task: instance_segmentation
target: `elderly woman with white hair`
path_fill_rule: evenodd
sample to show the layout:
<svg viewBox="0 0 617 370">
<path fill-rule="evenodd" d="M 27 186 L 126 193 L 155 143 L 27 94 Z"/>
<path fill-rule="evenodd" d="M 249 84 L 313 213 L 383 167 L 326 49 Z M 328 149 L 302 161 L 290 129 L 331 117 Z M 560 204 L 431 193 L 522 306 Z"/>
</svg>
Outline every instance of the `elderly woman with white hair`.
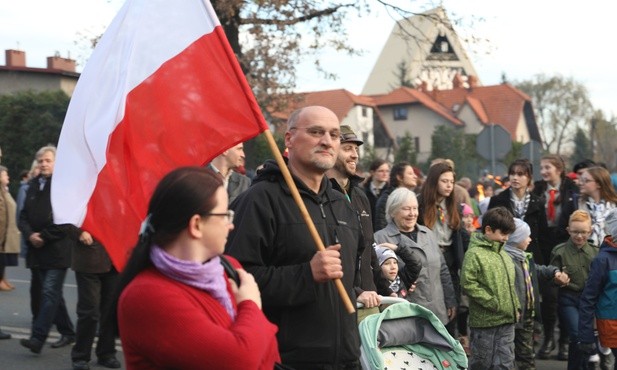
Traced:
<svg viewBox="0 0 617 370">
<path fill-rule="evenodd" d="M 445 325 L 455 317 L 457 304 L 456 297 L 449 271 L 434 234 L 429 228 L 417 224 L 418 212 L 418 203 L 415 193 L 405 188 L 398 188 L 391 193 L 386 204 L 386 218 L 388 223 L 385 228 L 375 233 L 375 242 L 382 245 L 393 249 L 395 253 L 400 254 L 397 250 L 410 248 L 422 261 L 422 268 L 415 283 L 416 287 L 407 298 L 412 302 L 419 304 L 432 311 Z"/>
</svg>

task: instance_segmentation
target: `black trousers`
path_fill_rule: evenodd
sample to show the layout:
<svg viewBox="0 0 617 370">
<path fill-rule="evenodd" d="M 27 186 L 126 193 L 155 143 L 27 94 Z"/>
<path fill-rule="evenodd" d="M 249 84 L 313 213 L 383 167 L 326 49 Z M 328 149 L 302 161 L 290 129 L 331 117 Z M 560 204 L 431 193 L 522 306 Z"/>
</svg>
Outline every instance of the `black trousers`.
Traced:
<svg viewBox="0 0 617 370">
<path fill-rule="evenodd" d="M 99 329 L 99 336 L 96 348 L 97 359 L 104 359 L 114 356 L 116 352 L 115 345 L 115 332 L 112 321 L 111 306 L 115 289 L 120 278 L 113 266 L 110 272 L 97 274 L 76 272 L 76 278 L 78 293 L 78 300 L 76 312 L 78 317 L 76 335 L 76 341 L 71 353 L 72 361 L 90 361 L 92 349 L 98 325 Z"/>
</svg>

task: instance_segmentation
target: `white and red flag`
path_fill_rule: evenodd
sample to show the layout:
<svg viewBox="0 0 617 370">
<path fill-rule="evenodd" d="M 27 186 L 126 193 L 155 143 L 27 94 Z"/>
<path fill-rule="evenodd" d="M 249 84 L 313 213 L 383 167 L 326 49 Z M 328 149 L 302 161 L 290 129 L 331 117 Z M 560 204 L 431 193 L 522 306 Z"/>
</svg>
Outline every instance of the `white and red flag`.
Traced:
<svg viewBox="0 0 617 370">
<path fill-rule="evenodd" d="M 137 240 L 139 228 L 147 210 L 148 201 L 158 181 L 170 170 L 184 165 L 203 165 L 228 148 L 255 136 L 268 128 L 209 0 L 128 0 L 105 32 L 85 67 L 72 97 L 60 136 L 51 192 L 55 224 L 70 223 L 85 229 L 104 244 L 116 268 L 121 270 Z"/>
</svg>

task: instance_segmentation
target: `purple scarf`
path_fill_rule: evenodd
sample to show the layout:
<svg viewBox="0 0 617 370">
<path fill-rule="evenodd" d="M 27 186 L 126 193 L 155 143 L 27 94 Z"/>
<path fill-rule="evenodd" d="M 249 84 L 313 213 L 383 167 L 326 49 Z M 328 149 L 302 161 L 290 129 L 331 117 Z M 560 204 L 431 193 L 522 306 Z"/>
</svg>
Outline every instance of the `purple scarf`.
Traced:
<svg viewBox="0 0 617 370">
<path fill-rule="evenodd" d="M 232 303 L 225 280 L 224 269 L 220 262 L 220 258 L 217 256 L 202 264 L 197 262 L 182 260 L 170 255 L 157 245 L 153 245 L 151 249 L 150 256 L 154 265 L 161 273 L 170 278 L 204 291 L 208 293 L 219 302 L 224 307 L 231 317 L 233 322 L 235 319 L 235 314 Z"/>
</svg>

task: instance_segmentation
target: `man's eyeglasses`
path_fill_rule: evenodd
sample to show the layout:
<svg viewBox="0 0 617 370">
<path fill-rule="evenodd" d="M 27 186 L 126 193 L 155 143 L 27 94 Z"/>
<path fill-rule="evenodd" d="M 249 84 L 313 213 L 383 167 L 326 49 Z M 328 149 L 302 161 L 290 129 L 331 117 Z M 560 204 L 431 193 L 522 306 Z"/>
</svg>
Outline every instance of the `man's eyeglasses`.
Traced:
<svg viewBox="0 0 617 370">
<path fill-rule="evenodd" d="M 208 213 L 204 215 L 213 216 L 220 216 L 227 217 L 227 221 L 230 223 L 233 223 L 234 215 L 235 214 L 233 210 L 228 210 L 227 212 L 223 213 Z"/>
<path fill-rule="evenodd" d="M 322 138 L 327 132 L 330 137 L 332 141 L 341 141 L 341 131 L 337 129 L 332 130 L 328 131 L 320 127 L 293 127 L 289 130 L 299 129 L 306 130 L 307 134 L 315 138 Z"/>
</svg>

